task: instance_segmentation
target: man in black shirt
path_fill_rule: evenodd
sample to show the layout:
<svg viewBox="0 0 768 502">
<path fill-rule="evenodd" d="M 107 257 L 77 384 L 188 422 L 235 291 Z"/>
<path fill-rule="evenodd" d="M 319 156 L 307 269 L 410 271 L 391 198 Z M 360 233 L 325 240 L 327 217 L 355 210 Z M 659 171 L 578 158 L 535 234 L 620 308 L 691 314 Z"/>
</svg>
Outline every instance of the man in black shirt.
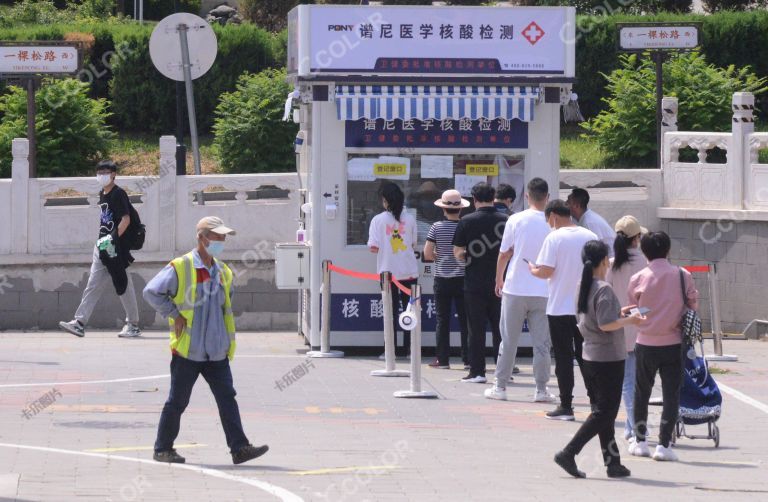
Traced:
<svg viewBox="0 0 768 502">
<path fill-rule="evenodd" d="M 58 323 L 61 329 L 80 337 L 85 335 L 85 326 L 105 288 L 111 280 L 126 312 L 126 324 L 118 336 L 123 337 L 136 337 L 141 335 L 138 325 L 138 307 L 133 282 L 126 270 L 134 260 L 130 253 L 127 232 L 132 220 L 131 214 L 136 214 L 125 191 L 115 184 L 117 166 L 112 161 L 102 161 L 97 166 L 97 179 L 103 188 L 99 194 L 100 219 L 99 238 L 94 248 L 89 279 L 80 304 L 72 321 Z M 138 220 L 136 215 L 133 220 Z"/>
<path fill-rule="evenodd" d="M 469 353 L 470 367 L 469 374 L 461 381 L 472 383 L 486 383 L 485 366 L 486 322 L 490 322 L 494 341 L 499 340 L 500 300 L 495 293 L 495 269 L 507 216 L 497 211 L 494 205 L 495 189 L 486 183 L 479 183 L 472 188 L 472 194 L 476 211 L 462 218 L 457 226 L 453 244 L 454 256 L 460 260 L 466 260 L 464 287 L 465 304 L 469 330 Z"/>
</svg>

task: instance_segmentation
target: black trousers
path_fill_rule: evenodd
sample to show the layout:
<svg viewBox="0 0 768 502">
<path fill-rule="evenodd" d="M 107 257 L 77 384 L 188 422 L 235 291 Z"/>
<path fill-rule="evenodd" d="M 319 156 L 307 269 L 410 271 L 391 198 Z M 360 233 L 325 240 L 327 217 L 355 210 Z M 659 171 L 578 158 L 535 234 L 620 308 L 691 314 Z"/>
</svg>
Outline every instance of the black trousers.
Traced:
<svg viewBox="0 0 768 502">
<path fill-rule="evenodd" d="M 489 321 L 495 341 L 497 335 L 500 341 L 500 329 L 501 299 L 496 296 L 494 290 L 482 291 L 464 291 L 469 335 L 469 351 L 470 375 L 475 376 L 485 376 L 486 366 L 485 354 L 486 338 L 486 326 Z"/>
<path fill-rule="evenodd" d="M 590 382 L 594 395 L 594 409 L 564 449 L 569 454 L 578 455 L 589 441 L 597 435 L 600 441 L 605 466 L 621 463 L 618 447 L 615 440 L 615 420 L 621 404 L 624 369 L 624 360 L 612 362 L 600 362 L 584 361 L 581 367 L 585 380 Z"/>
<path fill-rule="evenodd" d="M 468 364 L 468 351 L 467 347 L 468 333 L 467 319 L 464 300 L 464 277 L 447 278 L 435 277 L 434 282 L 434 293 L 437 319 L 436 330 L 436 358 L 441 365 L 448 365 L 450 356 L 450 325 L 452 310 L 452 305 L 455 307 L 460 326 L 461 356 L 464 363 Z"/>
<path fill-rule="evenodd" d="M 392 309 L 393 313 L 393 331 L 396 350 L 397 355 L 404 356 L 408 354 L 410 350 L 410 331 L 402 330 L 399 323 L 399 316 L 401 312 L 406 310 L 409 302 L 410 296 L 399 289 L 393 282 L 391 285 Z M 398 280 L 404 287 L 409 289 L 417 283 L 417 279 L 409 279 L 405 280 Z M 403 346 L 397 349 L 397 334 L 399 330 L 403 333 Z"/>
<path fill-rule="evenodd" d="M 571 408 L 573 399 L 574 377 L 573 361 L 574 357 L 583 371 L 583 362 L 582 354 L 583 338 L 578 328 L 576 316 L 572 315 L 555 316 L 547 315 L 555 360 L 555 372 L 560 394 L 560 405 L 565 408 Z M 584 381 L 591 404 L 595 402 L 590 382 L 584 377 Z"/>
<path fill-rule="evenodd" d="M 665 447 L 669 447 L 679 413 L 680 393 L 683 380 L 683 357 L 681 344 L 659 347 L 636 344 L 635 349 L 637 367 L 636 372 L 634 407 L 634 419 L 636 436 L 638 441 L 646 441 L 647 429 L 648 405 L 657 371 L 661 378 L 663 406 L 660 428 L 659 443 Z"/>
</svg>

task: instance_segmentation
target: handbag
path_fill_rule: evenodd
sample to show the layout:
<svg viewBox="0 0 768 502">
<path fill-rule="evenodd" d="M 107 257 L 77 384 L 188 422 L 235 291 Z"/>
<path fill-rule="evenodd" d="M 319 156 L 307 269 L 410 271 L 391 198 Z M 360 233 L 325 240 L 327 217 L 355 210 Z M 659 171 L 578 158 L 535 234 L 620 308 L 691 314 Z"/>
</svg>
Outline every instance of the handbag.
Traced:
<svg viewBox="0 0 768 502">
<path fill-rule="evenodd" d="M 702 325 L 701 318 L 695 310 L 689 307 L 686 292 L 684 273 L 680 268 L 679 274 L 680 278 L 683 301 L 685 308 L 681 321 L 681 327 L 683 342 L 686 346 L 691 346 L 702 341 Z"/>
</svg>

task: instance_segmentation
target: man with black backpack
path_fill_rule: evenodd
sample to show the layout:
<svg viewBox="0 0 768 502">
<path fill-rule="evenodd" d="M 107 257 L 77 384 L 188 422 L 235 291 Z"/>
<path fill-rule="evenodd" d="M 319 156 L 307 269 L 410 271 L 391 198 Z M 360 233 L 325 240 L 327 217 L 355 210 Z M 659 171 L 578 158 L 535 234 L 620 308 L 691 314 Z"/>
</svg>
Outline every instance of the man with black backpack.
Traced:
<svg viewBox="0 0 768 502">
<path fill-rule="evenodd" d="M 79 306 L 72 321 L 58 323 L 61 329 L 80 337 L 85 336 L 85 326 L 110 279 L 126 313 L 126 323 L 118 336 L 127 338 L 140 336 L 138 309 L 136 296 L 132 279 L 126 270 L 134 260 L 129 250 L 141 249 L 144 238 L 144 228 L 139 219 L 138 214 L 131 204 L 127 193 L 115 183 L 117 167 L 113 161 L 101 161 L 97 166 L 97 179 L 102 188 L 99 194 L 100 218 L 99 238 L 94 248 L 89 278 Z"/>
</svg>

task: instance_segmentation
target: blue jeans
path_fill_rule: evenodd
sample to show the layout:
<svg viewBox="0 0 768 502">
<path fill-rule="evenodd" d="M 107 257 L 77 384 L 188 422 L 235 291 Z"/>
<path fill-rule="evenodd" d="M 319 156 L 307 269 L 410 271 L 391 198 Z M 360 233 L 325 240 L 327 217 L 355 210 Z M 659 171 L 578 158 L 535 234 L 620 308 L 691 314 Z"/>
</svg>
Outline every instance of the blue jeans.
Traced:
<svg viewBox="0 0 768 502">
<path fill-rule="evenodd" d="M 633 418 L 634 408 L 635 381 L 636 377 L 636 356 L 634 350 L 626 354 L 622 393 L 627 417 L 625 421 L 625 437 L 630 437 L 634 436 L 634 422 Z"/>
<path fill-rule="evenodd" d="M 157 437 L 154 447 L 156 452 L 167 451 L 173 448 L 173 444 L 179 433 L 181 416 L 188 405 L 192 390 L 197 378 L 201 374 L 208 384 L 215 398 L 228 445 L 232 453 L 249 444 L 242 427 L 238 405 L 235 399 L 236 393 L 228 360 L 199 362 L 189 360 L 174 354 L 170 365 L 171 375 L 171 382 L 169 396 L 163 408 L 159 424 Z"/>
</svg>

